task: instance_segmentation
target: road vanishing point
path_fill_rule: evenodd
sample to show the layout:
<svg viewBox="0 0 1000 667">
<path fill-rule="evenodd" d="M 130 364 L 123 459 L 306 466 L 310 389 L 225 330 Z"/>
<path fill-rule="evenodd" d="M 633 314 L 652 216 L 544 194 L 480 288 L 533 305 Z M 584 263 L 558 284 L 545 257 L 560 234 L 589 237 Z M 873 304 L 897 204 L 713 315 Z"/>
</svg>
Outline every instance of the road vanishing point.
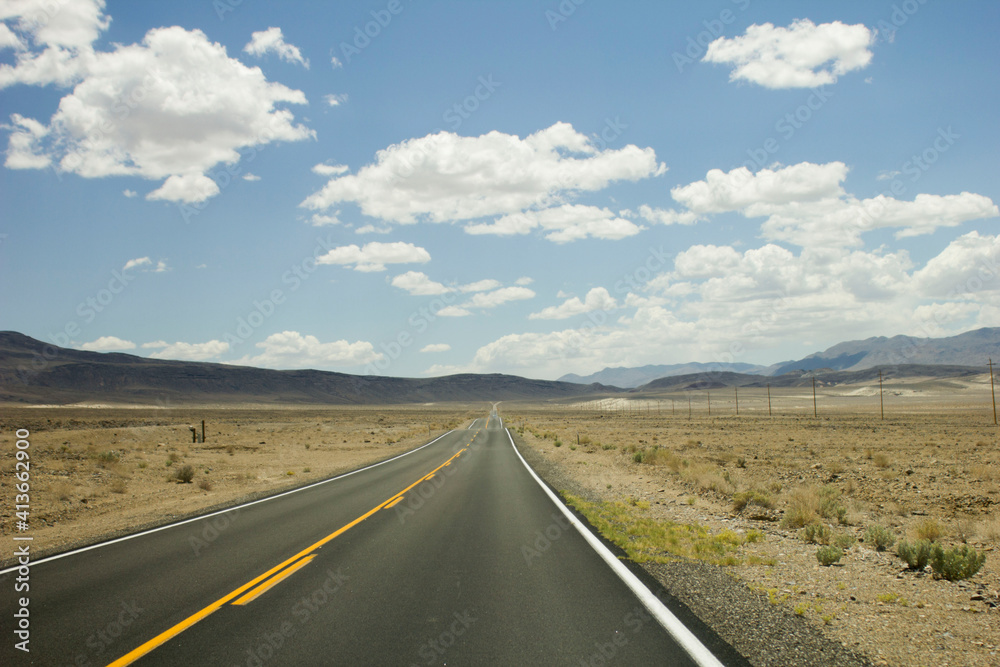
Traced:
<svg viewBox="0 0 1000 667">
<path fill-rule="evenodd" d="M 8 631 L 0 648 L 0 665 L 132 665 L 256 667 L 318 665 L 746 665 L 746 661 L 633 564 L 624 563 L 530 470 L 495 410 L 466 428 L 453 430 L 406 454 L 318 483 L 225 510 L 36 561 L 30 567 L 30 592 L 14 594 L 17 568 L 0 571 L 0 614 L 10 628 L 21 596 L 30 598 L 30 653 L 15 649 L 17 637 Z"/>
</svg>

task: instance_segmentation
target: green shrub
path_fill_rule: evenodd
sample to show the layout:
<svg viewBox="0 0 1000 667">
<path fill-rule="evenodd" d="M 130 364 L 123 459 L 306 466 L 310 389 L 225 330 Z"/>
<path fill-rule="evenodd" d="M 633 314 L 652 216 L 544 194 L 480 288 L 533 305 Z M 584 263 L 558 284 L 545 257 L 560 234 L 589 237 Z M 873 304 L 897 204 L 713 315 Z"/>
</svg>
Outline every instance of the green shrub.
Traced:
<svg viewBox="0 0 1000 667">
<path fill-rule="evenodd" d="M 832 546 L 821 546 L 816 553 L 816 557 L 819 563 L 824 566 L 830 566 L 840 561 L 844 555 L 842 550 L 840 548 Z"/>
<path fill-rule="evenodd" d="M 563 443 L 559 440 L 557 438 L 554 442 L 554 446 L 557 447 L 561 447 Z"/>
<path fill-rule="evenodd" d="M 642 451 L 638 451 L 634 453 L 632 458 L 635 463 L 642 463 L 643 461 L 644 456 L 644 452 Z"/>
<path fill-rule="evenodd" d="M 927 540 L 921 540 L 911 543 L 906 540 L 901 540 L 896 547 L 896 553 L 907 565 L 909 569 L 916 570 L 923 570 L 930 561 L 933 544 Z"/>
<path fill-rule="evenodd" d="M 895 534 L 888 528 L 882 525 L 876 524 L 867 527 L 863 537 L 865 543 L 874 547 L 876 551 L 884 551 L 894 545 L 896 540 Z"/>
<path fill-rule="evenodd" d="M 831 542 L 832 545 L 846 551 L 855 545 L 857 541 L 853 534 L 845 532 L 835 535 Z"/>
<path fill-rule="evenodd" d="M 805 526 L 801 533 L 802 539 L 808 543 L 817 544 L 829 544 L 832 531 L 829 526 L 819 523 L 812 523 Z"/>
<path fill-rule="evenodd" d="M 981 569 L 986 559 L 985 553 L 978 552 L 973 548 L 964 544 L 953 548 L 945 549 L 939 544 L 935 543 L 931 551 L 930 565 L 935 574 L 950 581 L 964 580 L 973 576 Z"/>
</svg>

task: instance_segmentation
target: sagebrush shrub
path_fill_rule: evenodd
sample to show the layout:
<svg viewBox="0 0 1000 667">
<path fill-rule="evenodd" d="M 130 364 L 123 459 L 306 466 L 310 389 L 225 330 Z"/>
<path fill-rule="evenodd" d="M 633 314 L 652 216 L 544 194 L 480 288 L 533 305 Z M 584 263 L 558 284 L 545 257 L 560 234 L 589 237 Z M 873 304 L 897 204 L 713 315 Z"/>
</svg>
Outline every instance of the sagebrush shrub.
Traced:
<svg viewBox="0 0 1000 667">
<path fill-rule="evenodd" d="M 909 569 L 916 570 L 923 570 L 930 561 L 933 544 L 927 540 L 918 540 L 912 543 L 902 539 L 896 546 L 896 553 L 907 565 Z"/>
<path fill-rule="evenodd" d="M 830 566 L 840 561 L 844 554 L 840 548 L 832 546 L 821 546 L 816 553 L 817 560 L 821 565 Z"/>
<path fill-rule="evenodd" d="M 935 544 L 931 551 L 930 563 L 934 573 L 950 581 L 955 581 L 967 579 L 975 575 L 982 567 L 986 559 L 986 554 L 978 552 L 973 548 L 965 544 L 945 550 L 940 544 Z"/>
<path fill-rule="evenodd" d="M 884 551 L 894 545 L 896 540 L 895 534 L 888 528 L 879 524 L 868 526 L 864 534 L 864 542 L 869 545 L 874 547 L 876 551 Z"/>
</svg>

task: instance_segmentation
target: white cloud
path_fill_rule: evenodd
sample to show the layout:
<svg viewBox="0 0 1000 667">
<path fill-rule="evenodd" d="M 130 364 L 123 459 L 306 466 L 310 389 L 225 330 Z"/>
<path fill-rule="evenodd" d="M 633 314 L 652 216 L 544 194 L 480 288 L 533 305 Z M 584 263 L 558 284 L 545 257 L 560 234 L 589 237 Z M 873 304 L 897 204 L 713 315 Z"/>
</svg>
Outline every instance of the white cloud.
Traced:
<svg viewBox="0 0 1000 667">
<path fill-rule="evenodd" d="M 627 219 L 617 216 L 608 209 L 593 206 L 565 204 L 561 206 L 540 210 L 531 210 L 510 214 L 496 220 L 492 223 L 473 224 L 465 227 L 467 233 L 476 235 L 489 234 L 504 236 L 527 233 L 536 228 L 544 230 L 546 238 L 557 243 L 564 243 L 589 237 L 616 240 L 638 234 L 642 228 Z"/>
<path fill-rule="evenodd" d="M 796 252 L 771 244 L 743 251 L 729 246 L 696 245 L 676 255 L 674 265 L 647 282 L 642 294 L 607 295 L 618 303 L 617 318 L 601 309 L 591 311 L 581 326 L 546 332 L 511 333 L 482 346 L 466 364 L 434 367 L 429 372 L 512 372 L 534 377 L 556 377 L 568 372 L 592 372 L 608 366 L 624 366 L 691 361 L 754 361 L 802 356 L 830 344 L 894 332 L 921 336 L 954 334 L 974 327 L 1000 325 L 1000 236 L 986 236 L 973 232 L 960 237 L 922 267 L 916 268 L 906 251 L 851 251 L 840 248 L 806 248 Z M 567 301 L 566 312 L 584 312 L 587 300 Z M 811 341 L 808 348 L 794 341 Z M 558 305 L 547 314 L 557 315 Z"/>
<path fill-rule="evenodd" d="M 699 214 L 739 211 L 748 218 L 767 217 L 761 228 L 765 239 L 785 241 L 802 246 L 856 246 L 861 244 L 861 235 L 879 228 L 895 228 L 897 238 L 930 233 L 939 228 L 956 226 L 966 221 L 994 217 L 1000 212 L 989 198 L 966 192 L 956 195 L 941 195 L 918 194 L 911 203 L 882 195 L 862 200 L 845 192 L 841 184 L 849 171 L 843 162 L 816 164 L 805 162 L 777 169 L 763 169 L 753 174 L 745 166 L 726 173 L 716 169 L 709 171 L 705 180 L 673 188 L 671 192 L 673 198 Z"/>
<path fill-rule="evenodd" d="M 168 177 L 161 187 L 151 192 L 146 196 L 147 200 L 158 200 L 188 203 L 200 203 L 218 194 L 220 190 L 215 181 L 200 172 L 175 175 Z"/>
<path fill-rule="evenodd" d="M 387 226 L 385 227 L 377 227 L 371 224 L 367 224 L 355 229 L 355 234 L 368 234 L 372 233 L 379 234 L 388 234 L 392 232 L 392 228 Z"/>
<path fill-rule="evenodd" d="M 218 359 L 222 355 L 229 351 L 230 346 L 228 342 L 217 340 L 212 340 L 204 343 L 197 343 L 175 342 L 149 355 L 150 358 L 163 359 L 171 359 L 193 361 L 201 361 Z"/>
<path fill-rule="evenodd" d="M 964 299 L 981 297 L 985 294 L 1000 292 L 1000 236 L 985 236 L 973 231 L 954 239 L 940 254 L 928 261 L 926 265 L 914 274 L 915 284 L 921 294 L 934 298 L 957 298 Z"/>
<path fill-rule="evenodd" d="M 786 28 L 767 23 L 748 27 L 744 35 L 733 38 L 720 37 L 709 45 L 702 61 L 734 65 L 730 81 L 748 81 L 771 89 L 813 87 L 835 83 L 838 77 L 848 72 L 866 67 L 874 56 L 869 48 L 875 40 L 875 33 L 862 24 L 847 25 L 838 21 L 817 25 L 806 19 L 798 19 Z"/>
<path fill-rule="evenodd" d="M 423 248 L 404 242 L 394 242 L 388 243 L 372 242 L 360 247 L 354 244 L 335 248 L 317 259 L 317 264 L 353 265 L 354 270 L 366 272 L 381 271 L 386 269 L 386 264 L 412 263 L 425 263 L 431 260 L 430 254 Z"/>
<path fill-rule="evenodd" d="M 256 182 L 261 180 L 261 176 L 248 172 L 242 176 L 243 180 L 251 182 Z"/>
<path fill-rule="evenodd" d="M 27 44 L 4 23 L 0 23 L 0 50 L 10 48 L 16 50 L 23 50 L 27 49 Z"/>
<path fill-rule="evenodd" d="M 566 319 L 577 315 L 600 310 L 610 311 L 619 307 L 616 301 L 604 287 L 597 287 L 590 290 L 582 301 L 579 297 L 568 298 L 562 305 L 548 307 L 537 313 L 530 314 L 528 319 Z"/>
<path fill-rule="evenodd" d="M 137 196 L 137 192 L 133 190 L 129 189 L 125 189 L 124 191 L 123 189 L 123 195 L 127 198 L 134 198 Z"/>
<path fill-rule="evenodd" d="M 502 283 L 494 279 L 485 279 L 459 286 L 460 291 L 465 293 L 474 292 L 482 292 L 496 289 L 502 286 Z"/>
<path fill-rule="evenodd" d="M 639 215 L 646 221 L 657 224 L 670 225 L 676 224 L 689 225 L 699 222 L 700 216 L 692 211 L 683 211 L 679 212 L 672 209 L 665 209 L 653 208 L 644 204 L 639 207 Z"/>
<path fill-rule="evenodd" d="M 321 369 L 358 366 L 382 360 L 384 355 L 375 351 L 371 343 L 363 341 L 349 342 L 344 340 L 322 343 L 317 337 L 293 331 L 286 331 L 270 335 L 255 346 L 263 351 L 256 355 L 247 355 L 238 360 L 226 362 L 231 364 L 282 369 Z"/>
<path fill-rule="evenodd" d="M 518 286 L 506 287 L 488 292 L 483 292 L 475 293 L 471 299 L 462 306 L 467 307 L 483 308 L 493 308 L 512 301 L 530 299 L 535 296 L 535 292 L 529 288 Z"/>
<path fill-rule="evenodd" d="M 347 101 L 348 96 L 343 94 L 326 94 L 323 98 L 327 105 L 331 107 L 341 106 L 340 105 Z"/>
<path fill-rule="evenodd" d="M 336 214 L 322 214 L 316 213 L 311 216 L 310 223 L 314 226 L 337 225 L 342 224 Z"/>
<path fill-rule="evenodd" d="M 169 267 L 167 265 L 165 260 L 159 260 L 153 272 L 159 273 L 169 271 Z"/>
<path fill-rule="evenodd" d="M 350 170 L 347 165 L 332 165 L 321 163 L 313 166 L 311 170 L 315 173 L 322 176 L 335 176 L 343 174 Z"/>
<path fill-rule="evenodd" d="M 712 213 L 738 210 L 754 204 L 781 204 L 793 202 L 814 201 L 842 194 L 841 182 L 846 178 L 847 166 L 841 162 L 818 164 L 805 162 L 775 170 L 764 168 L 754 174 L 744 166 L 726 173 L 718 169 L 711 169 L 703 180 L 670 189 L 672 197 L 696 213 Z"/>
<path fill-rule="evenodd" d="M 428 344 L 421 349 L 420 352 L 425 353 L 437 353 L 446 352 L 451 350 L 451 346 L 448 344 Z"/>
<path fill-rule="evenodd" d="M 395 277 L 391 280 L 391 285 L 405 290 L 412 295 L 424 296 L 439 295 L 452 292 L 452 289 L 440 283 L 433 281 L 425 274 L 421 272 L 410 271 Z"/>
<path fill-rule="evenodd" d="M 44 149 L 41 145 L 42 141 L 50 132 L 49 128 L 33 119 L 24 117 L 16 113 L 11 115 L 12 125 L 2 125 L 3 129 L 11 130 L 5 162 L 6 167 L 12 169 L 42 169 L 48 167 L 52 162 L 52 157 L 44 153 Z"/>
<path fill-rule="evenodd" d="M 93 341 L 79 345 L 79 349 L 89 351 L 96 351 L 101 352 L 112 351 L 131 350 L 136 348 L 135 343 L 113 336 L 103 336 Z"/>
<path fill-rule="evenodd" d="M 297 141 L 313 137 L 315 132 L 294 123 L 294 116 L 283 105 L 307 103 L 303 93 L 266 80 L 259 68 L 250 68 L 228 56 L 223 46 L 210 42 L 202 31 L 171 27 L 149 30 L 141 44 L 116 45 L 108 52 L 94 52 L 89 45 L 108 22 L 90 11 L 104 4 L 80 0 L 61 9 L 35 38 L 49 40 L 46 52 L 20 54 L 15 66 L 0 65 L 0 88 L 16 83 L 74 85 L 72 92 L 63 97 L 47 125 L 14 114 L 6 165 L 11 168 L 43 168 L 53 163 L 61 171 L 91 178 L 130 174 L 152 180 L 167 179 L 146 198 L 195 204 L 219 193 L 219 187 L 207 174 L 218 165 L 238 163 L 241 149 L 282 141 Z M 67 23 L 75 17 L 78 24 L 75 30 Z"/>
<path fill-rule="evenodd" d="M 335 69 L 342 68 L 342 63 L 336 56 L 332 56 L 331 59 L 331 64 L 334 70 Z"/>
<path fill-rule="evenodd" d="M 630 145 L 620 149 L 599 151 L 589 139 L 565 123 L 558 123 L 523 139 L 496 131 L 476 137 L 463 137 L 446 131 L 392 145 L 378 152 L 375 163 L 361 168 L 358 172 L 333 179 L 301 204 L 305 207 L 319 211 L 346 201 L 356 203 L 365 215 L 399 223 L 459 221 L 512 213 L 533 207 L 555 205 L 577 192 L 601 190 L 614 181 L 634 181 L 662 173 L 666 168 L 657 163 L 654 150 Z"/>
<path fill-rule="evenodd" d="M 464 308 L 457 306 L 447 306 L 436 311 L 438 316 L 447 317 L 463 317 L 472 315 L 470 311 Z"/>
<path fill-rule="evenodd" d="M 252 33 L 250 42 L 244 46 L 243 52 L 259 57 L 272 52 L 277 54 L 279 58 L 287 62 L 300 64 L 307 69 L 309 68 L 309 61 L 303 57 L 299 49 L 295 46 L 284 41 L 282 30 L 278 27 L 270 27 L 266 30 Z"/>
<path fill-rule="evenodd" d="M 152 264 L 152 260 L 148 256 L 139 258 L 131 259 L 127 261 L 123 268 L 123 271 L 126 271 L 132 268 L 150 265 Z"/>
<path fill-rule="evenodd" d="M 515 285 L 524 286 L 530 285 L 534 282 L 533 278 L 525 276 L 515 279 Z"/>
</svg>

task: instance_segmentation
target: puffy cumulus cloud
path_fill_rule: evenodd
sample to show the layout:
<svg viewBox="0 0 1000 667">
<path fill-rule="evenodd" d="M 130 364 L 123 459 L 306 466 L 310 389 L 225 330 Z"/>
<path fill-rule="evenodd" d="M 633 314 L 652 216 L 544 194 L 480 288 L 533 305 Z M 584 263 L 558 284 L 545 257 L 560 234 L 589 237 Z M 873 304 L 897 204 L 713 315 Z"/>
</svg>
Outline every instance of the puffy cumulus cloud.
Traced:
<svg viewBox="0 0 1000 667">
<path fill-rule="evenodd" d="M 16 113 L 11 115 L 11 124 L 0 126 L 10 132 L 5 162 L 6 167 L 12 169 L 43 169 L 52 164 L 52 157 L 44 153 L 44 149 L 41 144 L 42 140 L 49 134 L 49 128 L 43 124 L 33 119 L 24 117 Z"/>
<path fill-rule="evenodd" d="M 230 350 L 230 346 L 228 342 L 217 340 L 212 340 L 202 343 L 176 342 L 172 344 L 168 344 L 158 351 L 150 354 L 150 358 L 196 361 L 216 360 Z"/>
<path fill-rule="evenodd" d="M 424 296 L 428 296 L 439 295 L 452 292 L 453 289 L 430 279 L 427 275 L 421 272 L 414 271 L 410 271 L 394 277 L 391 281 L 391 285 L 405 290 L 411 295 Z"/>
<path fill-rule="evenodd" d="M 425 249 L 406 242 L 394 242 L 388 243 L 372 242 L 365 244 L 362 248 L 354 244 L 338 247 L 317 258 L 317 264 L 334 264 L 348 266 L 353 265 L 354 270 L 366 272 L 386 271 L 386 264 L 415 263 L 425 263 L 431 260 L 430 254 Z"/>
<path fill-rule="evenodd" d="M 128 260 L 123 267 L 123 272 L 133 268 L 151 265 L 153 261 L 147 256 L 138 258 Z"/>
<path fill-rule="evenodd" d="M 531 285 L 534 281 L 532 277 L 522 276 L 515 280 L 515 285 L 524 286 Z"/>
<path fill-rule="evenodd" d="M 996 298 L 996 293 L 1000 291 L 1000 236 L 981 235 L 974 230 L 954 240 L 940 253 L 915 273 L 915 283 L 921 293 L 936 298 L 957 298 L 961 299 Z"/>
<path fill-rule="evenodd" d="M 628 219 L 617 216 L 608 209 L 593 206 L 565 204 L 561 206 L 540 210 L 531 210 L 506 215 L 490 223 L 473 224 L 465 227 L 465 231 L 470 234 L 493 234 L 503 236 L 528 233 L 535 228 L 543 229 L 546 238 L 557 243 L 564 243 L 589 237 L 603 239 L 616 240 L 637 234 L 643 229 Z"/>
<path fill-rule="evenodd" d="M 560 305 L 547 307 L 539 312 L 530 314 L 528 319 L 567 319 L 574 316 L 599 310 L 610 311 L 619 307 L 616 301 L 604 287 L 597 287 L 590 290 L 582 301 L 579 297 L 569 298 Z"/>
<path fill-rule="evenodd" d="M 114 351 L 131 350 L 136 348 L 136 343 L 113 336 L 103 336 L 93 341 L 79 345 L 79 349 L 89 351 L 96 351 L 101 352 Z"/>
<path fill-rule="evenodd" d="M 0 3 L 0 20 L 5 21 L 0 36 L 1 46 L 17 49 L 14 64 L 0 64 L 0 89 L 19 83 L 34 85 L 68 85 L 76 78 L 93 57 L 92 44 L 110 24 L 110 18 L 104 14 L 105 0 L 83 0 L 56 3 L 49 0 L 19 0 Z"/>
<path fill-rule="evenodd" d="M 437 311 L 437 315 L 444 317 L 464 317 L 472 315 L 470 311 L 460 306 L 447 306 Z"/>
<path fill-rule="evenodd" d="M 394 277 L 390 282 L 391 285 L 407 291 L 412 295 L 421 296 L 430 296 L 451 293 L 464 293 L 483 292 L 497 289 L 502 287 L 502 283 L 494 279 L 485 279 L 462 285 L 445 285 L 430 279 L 424 272 L 410 271 Z"/>
<path fill-rule="evenodd" d="M 650 223 L 668 225 L 678 224 L 685 225 L 690 225 L 698 222 L 701 216 L 692 211 L 676 211 L 672 209 L 665 209 L 653 208 L 644 204 L 639 207 L 639 214 L 642 218 Z"/>
<path fill-rule="evenodd" d="M 459 286 L 459 291 L 467 293 L 470 292 L 479 292 L 497 289 L 503 285 L 496 279 L 485 279 Z"/>
<path fill-rule="evenodd" d="M 255 345 L 262 350 L 259 354 L 245 356 L 238 360 L 227 362 L 232 364 L 281 369 L 301 369 L 308 368 L 323 369 L 359 366 L 383 360 L 384 355 L 375 351 L 371 343 L 362 341 L 350 342 L 343 340 L 324 343 L 312 335 L 304 335 L 292 330 L 270 335 L 263 341 Z"/>
<path fill-rule="evenodd" d="M 94 18 L 93 8 L 103 9 L 103 3 L 81 0 L 53 14 L 50 21 L 33 33 L 35 45 L 47 45 L 45 50 L 20 53 L 15 64 L 0 66 L 0 88 L 16 83 L 74 85 L 47 124 L 13 115 L 6 165 L 11 168 L 42 168 L 54 164 L 59 170 L 90 178 L 127 174 L 165 182 L 146 197 L 150 199 L 188 203 L 201 202 L 218 193 L 220 188 L 208 175 L 219 164 L 234 164 L 240 160 L 240 150 L 279 141 L 298 141 L 315 136 L 313 131 L 297 123 L 285 105 L 306 104 L 304 93 L 267 80 L 259 68 L 250 68 L 227 56 L 225 47 L 210 41 L 202 31 L 171 27 L 151 29 L 140 44 L 116 45 L 108 52 L 94 52 L 89 46 L 108 22 Z M 79 29 L 70 29 L 75 20 Z"/>
<path fill-rule="evenodd" d="M 531 299 L 536 295 L 534 291 L 529 288 L 518 286 L 500 288 L 492 291 L 475 293 L 469 301 L 462 305 L 467 308 L 469 307 L 480 308 L 493 308 L 512 301 Z"/>
<path fill-rule="evenodd" d="M 261 177 L 257 175 L 250 172 L 246 172 L 242 177 L 243 180 L 251 182 L 256 182 L 261 180 Z"/>
<path fill-rule="evenodd" d="M 303 57 L 298 47 L 285 42 L 281 27 L 270 27 L 266 30 L 252 33 L 250 42 L 244 46 L 243 52 L 260 57 L 268 53 L 276 53 L 283 61 L 300 64 L 307 69 L 309 68 L 309 61 Z"/>
<path fill-rule="evenodd" d="M 749 217 L 767 217 L 761 228 L 765 238 L 785 241 L 803 246 L 833 245 L 860 246 L 862 234 L 878 229 L 887 228 L 896 229 L 895 236 L 901 238 L 931 233 L 942 227 L 954 227 L 968 221 L 991 218 L 1000 215 L 1000 210 L 987 196 L 966 192 L 955 195 L 918 194 L 911 203 L 883 195 L 867 199 L 859 199 L 850 195 L 813 202 L 796 202 L 780 205 L 756 204 L 746 208 L 744 214 Z"/>
<path fill-rule="evenodd" d="M 699 214 L 739 211 L 748 218 L 766 217 L 761 228 L 765 239 L 790 242 L 805 247 L 832 246 L 859 246 L 864 233 L 883 228 L 894 228 L 899 238 L 930 233 L 941 227 L 954 227 L 967 221 L 992 217 L 1000 214 L 996 205 L 986 196 L 965 192 L 955 195 L 918 194 L 911 203 L 884 195 L 862 200 L 844 191 L 842 184 L 848 170 L 843 162 L 816 164 L 806 162 L 778 169 L 763 169 L 754 173 L 743 167 L 731 171 L 711 170 L 704 180 L 673 188 L 671 192 L 673 198 Z"/>
<path fill-rule="evenodd" d="M 14 32 L 4 23 L 0 23 L 0 49 L 5 49 L 9 48 L 17 50 L 23 50 L 27 48 L 27 44 Z"/>
<path fill-rule="evenodd" d="M 654 150 L 631 145 L 615 150 L 599 150 L 589 138 L 577 132 L 568 123 L 558 123 L 524 138 L 495 131 L 476 137 L 465 137 L 444 131 L 392 145 L 378 152 L 374 163 L 363 167 L 355 174 L 347 174 L 332 179 L 320 190 L 301 202 L 305 208 L 320 210 L 345 202 L 354 202 L 365 215 L 399 223 L 460 221 L 514 213 L 531 208 L 553 206 L 576 192 L 601 190 L 614 181 L 635 181 L 662 173 L 666 167 L 657 163 Z"/>
<path fill-rule="evenodd" d="M 848 169 L 843 162 L 820 164 L 804 162 L 777 170 L 765 169 L 753 173 L 746 167 L 737 168 L 727 173 L 717 169 L 710 170 L 704 180 L 673 188 L 671 192 L 672 197 L 696 213 L 714 213 L 739 210 L 755 204 L 779 205 L 794 202 L 810 202 L 843 194 L 841 183 L 846 177 Z"/>
<path fill-rule="evenodd" d="M 421 348 L 419 352 L 426 353 L 437 353 L 446 352 L 451 350 L 451 346 L 448 344 L 429 344 Z"/>
<path fill-rule="evenodd" d="M 350 168 L 346 165 L 332 165 L 321 163 L 313 166 L 311 170 L 315 173 L 322 176 L 337 176 L 346 173 Z"/>
<path fill-rule="evenodd" d="M 733 38 L 720 37 L 710 44 L 703 59 L 707 62 L 733 65 L 730 81 L 746 81 L 773 89 L 813 87 L 836 82 L 840 75 L 867 67 L 873 56 L 870 47 L 875 41 L 875 32 L 862 24 L 847 25 L 838 21 L 817 25 L 806 19 L 795 20 L 789 27 L 776 27 L 770 23 L 749 26 L 743 35 Z"/>
</svg>

